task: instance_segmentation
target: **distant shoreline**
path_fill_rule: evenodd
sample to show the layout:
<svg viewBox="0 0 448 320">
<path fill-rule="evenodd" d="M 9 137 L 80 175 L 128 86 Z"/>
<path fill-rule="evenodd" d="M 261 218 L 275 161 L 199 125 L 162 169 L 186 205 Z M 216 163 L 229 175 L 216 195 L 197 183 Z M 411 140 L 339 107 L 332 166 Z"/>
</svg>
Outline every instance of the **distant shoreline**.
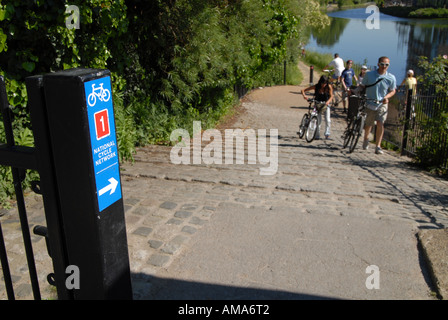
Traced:
<svg viewBox="0 0 448 320">
<path fill-rule="evenodd" d="M 394 6 L 387 7 L 379 7 L 381 13 L 393 16 L 402 18 L 415 19 L 448 19 L 448 9 L 440 8 L 435 9 L 431 8 L 425 8 Z M 330 4 L 325 8 L 321 8 L 322 11 L 326 13 L 353 9 L 366 7 L 377 4 L 374 2 L 362 3 L 364 4 L 345 6 L 339 8 L 337 4 Z M 410 14 L 415 11 L 417 13 Z"/>
<path fill-rule="evenodd" d="M 448 9 L 440 8 L 435 9 L 433 8 L 427 8 L 405 7 L 383 7 L 385 8 L 380 8 L 380 12 L 386 14 L 402 18 L 417 19 L 448 19 Z"/>
<path fill-rule="evenodd" d="M 360 8 L 366 7 L 370 5 L 375 5 L 377 4 L 373 1 L 371 2 L 369 2 L 356 5 L 350 5 L 344 6 L 339 9 L 338 5 L 336 4 L 331 4 L 326 7 L 327 8 L 322 8 L 322 12 L 323 11 L 326 13 L 330 12 L 346 10 Z"/>
</svg>

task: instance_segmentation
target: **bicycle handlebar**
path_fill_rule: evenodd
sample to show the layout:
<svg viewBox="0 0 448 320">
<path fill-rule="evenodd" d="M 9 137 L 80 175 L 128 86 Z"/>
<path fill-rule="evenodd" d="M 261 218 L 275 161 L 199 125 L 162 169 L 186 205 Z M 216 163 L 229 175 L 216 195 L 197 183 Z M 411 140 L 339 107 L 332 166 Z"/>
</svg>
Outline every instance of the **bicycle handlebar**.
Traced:
<svg viewBox="0 0 448 320">
<path fill-rule="evenodd" d="M 314 102 L 321 105 L 326 104 L 326 101 L 319 101 L 315 99 L 312 98 L 307 100 L 309 103 L 313 103 Z"/>
<path fill-rule="evenodd" d="M 354 97 L 362 99 L 366 101 L 372 101 L 379 104 L 380 103 L 382 102 L 376 99 L 367 98 L 366 96 L 351 95 L 351 97 Z"/>
</svg>

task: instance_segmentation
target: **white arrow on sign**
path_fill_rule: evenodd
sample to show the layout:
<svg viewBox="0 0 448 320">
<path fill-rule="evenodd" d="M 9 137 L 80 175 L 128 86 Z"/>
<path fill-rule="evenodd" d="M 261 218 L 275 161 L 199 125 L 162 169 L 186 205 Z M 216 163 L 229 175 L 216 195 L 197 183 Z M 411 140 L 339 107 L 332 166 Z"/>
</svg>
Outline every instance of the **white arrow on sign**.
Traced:
<svg viewBox="0 0 448 320">
<path fill-rule="evenodd" d="M 110 183 L 110 184 L 103 188 L 99 190 L 99 196 L 100 196 L 104 194 L 110 190 L 110 195 L 114 193 L 118 184 L 118 181 L 116 179 L 112 178 L 108 180 Z"/>
</svg>

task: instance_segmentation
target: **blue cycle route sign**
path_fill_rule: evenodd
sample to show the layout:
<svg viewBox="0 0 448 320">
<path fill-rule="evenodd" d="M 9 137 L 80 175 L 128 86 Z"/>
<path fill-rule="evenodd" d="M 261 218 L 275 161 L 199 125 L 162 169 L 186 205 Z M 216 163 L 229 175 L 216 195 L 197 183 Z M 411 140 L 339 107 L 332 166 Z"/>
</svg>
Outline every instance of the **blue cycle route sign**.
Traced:
<svg viewBox="0 0 448 320">
<path fill-rule="evenodd" d="M 111 84 L 110 77 L 105 77 L 84 83 L 86 97 L 88 118 L 94 171 L 95 175 L 96 189 L 99 211 L 101 212 L 115 202 L 122 198 L 120 177 L 119 170 L 119 163 L 118 150 L 116 138 L 114 117 Z"/>
</svg>

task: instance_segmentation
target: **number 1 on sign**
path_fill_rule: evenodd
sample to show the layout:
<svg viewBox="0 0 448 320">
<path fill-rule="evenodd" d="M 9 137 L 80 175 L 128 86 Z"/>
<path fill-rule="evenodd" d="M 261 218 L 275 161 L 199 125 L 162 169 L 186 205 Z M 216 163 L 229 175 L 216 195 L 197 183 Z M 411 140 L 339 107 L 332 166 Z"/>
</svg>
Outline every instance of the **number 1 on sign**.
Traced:
<svg viewBox="0 0 448 320">
<path fill-rule="evenodd" d="M 102 125 L 102 130 L 104 133 L 105 129 L 104 120 L 104 116 L 101 116 L 100 121 Z"/>
</svg>

